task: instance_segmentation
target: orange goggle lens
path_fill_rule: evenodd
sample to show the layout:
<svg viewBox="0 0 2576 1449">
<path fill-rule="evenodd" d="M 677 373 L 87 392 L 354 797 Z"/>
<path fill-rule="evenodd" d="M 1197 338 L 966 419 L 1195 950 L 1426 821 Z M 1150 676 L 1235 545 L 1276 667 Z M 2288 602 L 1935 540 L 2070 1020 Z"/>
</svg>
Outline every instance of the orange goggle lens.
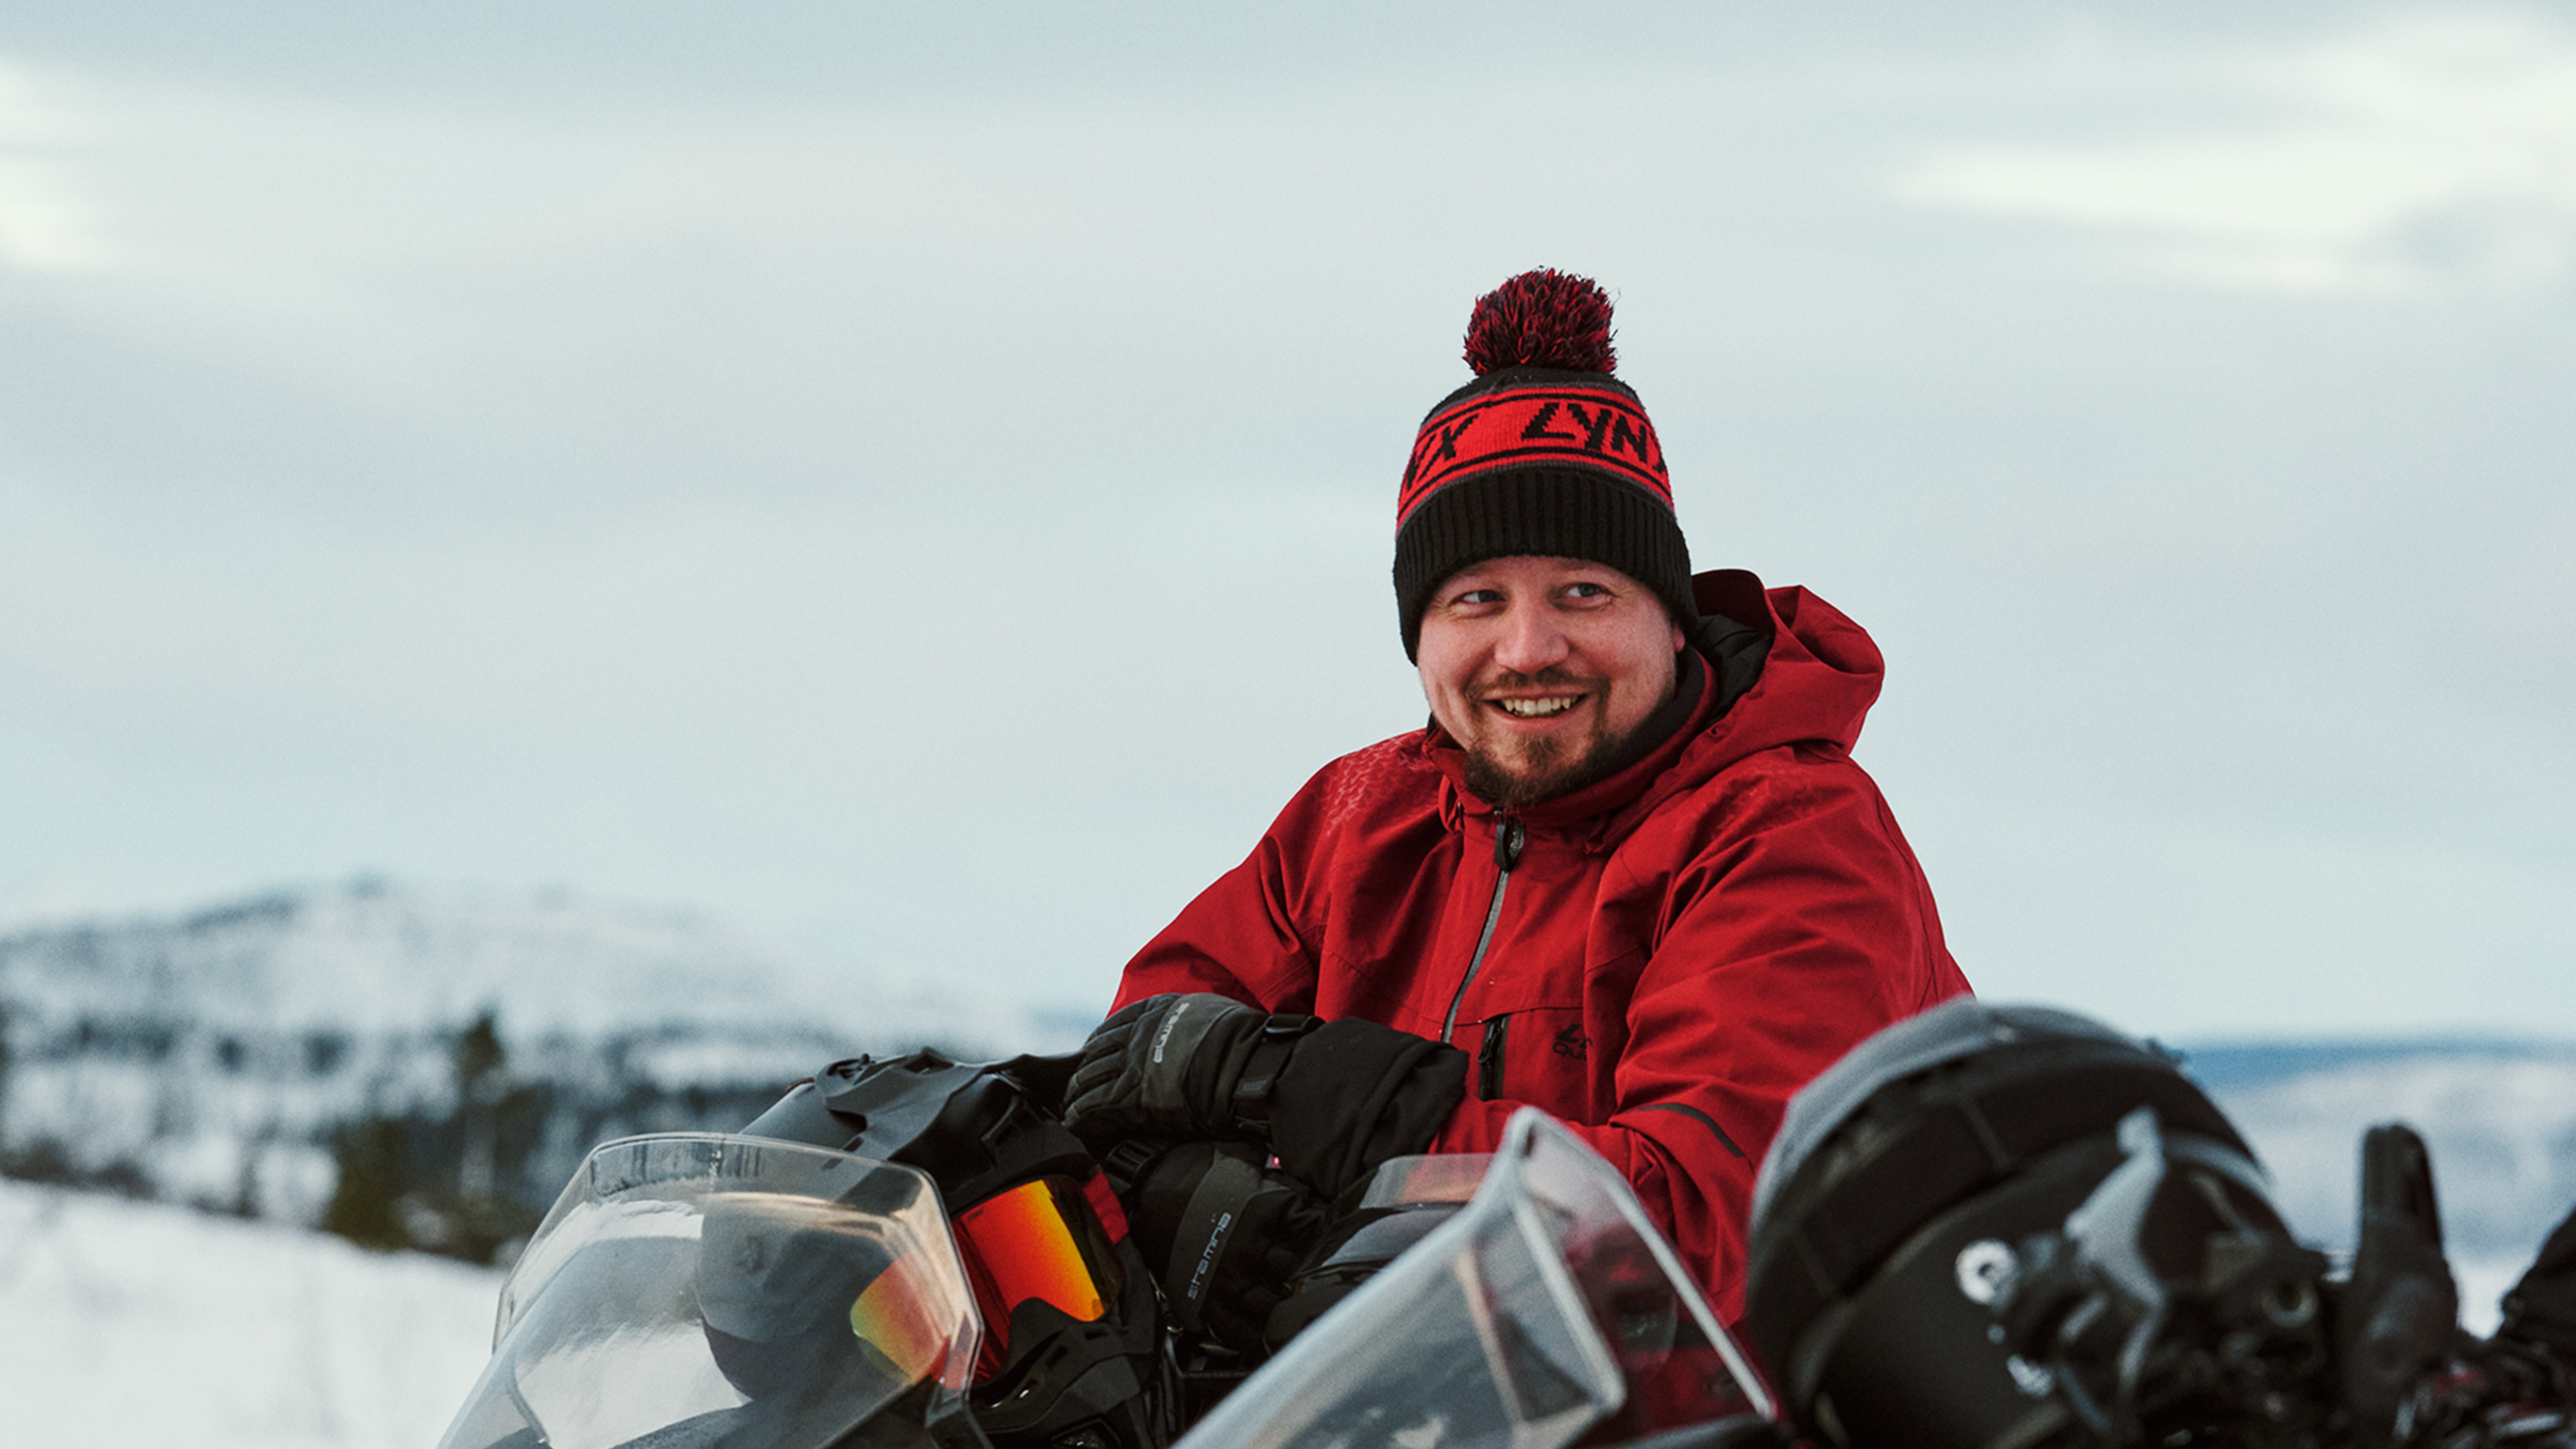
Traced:
<svg viewBox="0 0 2576 1449">
<path fill-rule="evenodd" d="M 977 1365 L 979 1379 L 998 1369 L 1007 1350 L 1011 1310 L 1028 1301 L 1043 1301 L 1078 1322 L 1094 1322 L 1105 1316 L 1115 1286 L 1104 1286 L 1074 1226 L 1087 1208 L 1083 1198 L 1048 1178 L 1017 1186 L 959 1214 L 954 1223 L 977 1302 L 986 1322 L 985 1350 Z"/>
</svg>

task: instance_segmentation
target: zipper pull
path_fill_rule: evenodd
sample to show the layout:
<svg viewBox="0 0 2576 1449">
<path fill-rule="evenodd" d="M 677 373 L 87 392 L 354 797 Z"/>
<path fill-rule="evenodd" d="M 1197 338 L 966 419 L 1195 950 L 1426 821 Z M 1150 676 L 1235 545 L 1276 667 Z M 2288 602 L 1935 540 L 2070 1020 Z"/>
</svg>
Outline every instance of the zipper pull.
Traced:
<svg viewBox="0 0 2576 1449">
<path fill-rule="evenodd" d="M 1503 1063 L 1509 1015 L 1497 1015 L 1486 1022 L 1478 1058 L 1478 1099 L 1487 1101 L 1500 1100 L 1502 1093 Z"/>
<path fill-rule="evenodd" d="M 1525 842 L 1525 828 L 1518 819 L 1504 818 L 1498 822 L 1495 837 L 1495 862 L 1498 869 L 1506 874 L 1515 867 Z"/>
</svg>

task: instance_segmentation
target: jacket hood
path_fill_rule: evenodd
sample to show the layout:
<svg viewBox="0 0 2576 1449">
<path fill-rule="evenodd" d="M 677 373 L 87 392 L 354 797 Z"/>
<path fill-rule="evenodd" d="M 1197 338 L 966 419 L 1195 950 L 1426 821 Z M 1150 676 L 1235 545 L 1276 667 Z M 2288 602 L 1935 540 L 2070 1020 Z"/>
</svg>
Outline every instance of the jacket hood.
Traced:
<svg viewBox="0 0 2576 1449">
<path fill-rule="evenodd" d="M 1565 796 L 1515 812 L 1531 825 L 1573 828 L 1591 818 L 1595 841 L 1615 840 L 1657 803 L 1700 784 L 1750 754 L 1787 745 L 1817 745 L 1845 754 L 1854 745 L 1883 681 L 1883 656 L 1863 628 L 1803 586 L 1768 589 L 1748 570 L 1702 572 L 1693 578 L 1694 597 L 1703 618 L 1692 642 L 1710 666 L 1708 688 L 1720 697 L 1714 719 L 1703 716 L 1685 739 L 1666 743 L 1624 771 Z M 1435 725 L 1423 735 L 1423 752 L 1447 778 L 1445 817 L 1493 812 L 1465 789 L 1459 748 Z M 1758 661 L 1758 675 L 1727 703 L 1729 676 L 1748 661 Z"/>
<path fill-rule="evenodd" d="M 1699 766 L 1709 773 L 1757 751 L 1795 743 L 1828 744 L 1846 753 L 1858 739 L 1867 712 L 1880 693 L 1884 671 L 1883 654 L 1862 627 L 1817 595 L 1797 585 L 1766 590 L 1756 576 L 1743 570 L 1719 570 L 1696 575 L 1693 590 L 1704 615 L 1766 630 L 1772 640 L 1758 679 L 1724 714 L 1707 726 L 1680 764 L 1684 771 Z"/>
</svg>

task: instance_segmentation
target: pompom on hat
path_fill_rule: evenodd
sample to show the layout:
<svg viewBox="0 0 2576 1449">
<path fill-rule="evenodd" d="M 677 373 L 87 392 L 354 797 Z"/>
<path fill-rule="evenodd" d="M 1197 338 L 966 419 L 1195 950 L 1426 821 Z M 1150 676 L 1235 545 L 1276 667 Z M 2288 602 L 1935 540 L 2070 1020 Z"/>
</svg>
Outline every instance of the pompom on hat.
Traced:
<svg viewBox="0 0 2576 1449">
<path fill-rule="evenodd" d="M 1393 575 L 1407 656 L 1416 655 L 1421 618 L 1433 591 L 1456 571 L 1487 559 L 1523 555 L 1578 558 L 1610 566 L 1648 586 L 1685 628 L 1696 617 L 1687 544 L 1678 526 L 1662 448 L 1635 392 L 1614 376 L 1610 299 L 1592 280 L 1545 267 L 1515 276 L 1475 302 L 1463 356 L 1477 376 L 1433 408 L 1421 426 L 1400 490 Z"/>
</svg>

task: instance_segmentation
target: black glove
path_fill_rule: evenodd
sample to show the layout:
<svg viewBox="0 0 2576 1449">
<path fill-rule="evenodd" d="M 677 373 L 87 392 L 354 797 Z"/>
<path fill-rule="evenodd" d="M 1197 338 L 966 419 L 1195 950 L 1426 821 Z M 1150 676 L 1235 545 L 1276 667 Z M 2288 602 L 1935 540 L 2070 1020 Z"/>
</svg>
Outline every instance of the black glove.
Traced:
<svg viewBox="0 0 2576 1449">
<path fill-rule="evenodd" d="M 1299 1182 L 1263 1166 L 1267 1150 L 1247 1144 L 1201 1141 L 1174 1146 L 1147 1165 L 1124 1196 L 1138 1246 L 1157 1273 L 1173 1326 L 1185 1334 L 1203 1332 L 1229 1348 L 1257 1355 L 1263 1348 L 1263 1325 L 1288 1292 L 1289 1280 L 1326 1224 L 1326 1209 Z"/>
<path fill-rule="evenodd" d="M 1271 1016 L 1220 995 L 1160 995 L 1122 1008 L 1092 1033 L 1067 1089 L 1065 1123 L 1099 1152 L 1135 1138 L 1240 1139 L 1269 1145 L 1286 1171 L 1329 1198 L 1391 1158 L 1424 1150 L 1465 1094 L 1466 1053 L 1377 1023 L 1353 1019 L 1321 1023 L 1303 1016 Z"/>
<path fill-rule="evenodd" d="M 1266 1140 L 1262 1111 L 1290 1042 L 1314 1027 L 1313 1018 L 1269 1015 L 1220 995 L 1203 994 L 1153 996 L 1116 1012 L 1091 1033 L 1066 1091 L 1065 1124 L 1098 1150 L 1128 1138 L 1198 1139 L 1232 1137 Z M 1251 1071 L 1256 1055 L 1262 1058 L 1262 1069 Z"/>
</svg>

